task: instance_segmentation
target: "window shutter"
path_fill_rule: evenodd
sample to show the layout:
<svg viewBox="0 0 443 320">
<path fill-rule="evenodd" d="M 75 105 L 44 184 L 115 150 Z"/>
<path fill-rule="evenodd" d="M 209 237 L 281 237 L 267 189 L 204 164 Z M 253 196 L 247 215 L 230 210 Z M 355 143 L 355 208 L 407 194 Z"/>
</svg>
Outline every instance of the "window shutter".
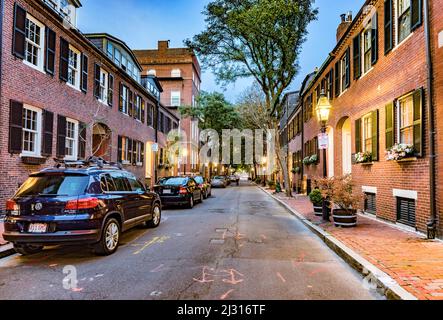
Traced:
<svg viewBox="0 0 443 320">
<path fill-rule="evenodd" d="M 113 106 L 114 88 L 114 76 L 111 74 L 109 74 L 108 77 L 108 104 L 111 108 Z"/>
<path fill-rule="evenodd" d="M 78 157 L 82 159 L 85 159 L 86 157 L 86 143 L 87 129 L 87 125 L 84 123 L 80 123 L 79 126 L 79 131 L 78 152 Z"/>
<path fill-rule="evenodd" d="M 82 92 L 86 93 L 87 92 L 88 84 L 88 56 L 87 56 L 84 54 L 82 54 L 82 60 L 81 71 L 82 69 L 81 78 L 81 88 Z"/>
<path fill-rule="evenodd" d="M 405 224 L 412 227 L 416 227 L 416 205 L 414 200 L 410 199 L 401 198 L 397 198 L 397 218 L 398 222 Z"/>
<path fill-rule="evenodd" d="M 338 60 L 335 65 L 335 97 L 338 97 L 340 94 L 340 63 Z"/>
<path fill-rule="evenodd" d="M 19 102 L 11 100 L 10 103 L 9 131 L 9 153 L 14 154 L 20 154 L 23 149 L 22 142 L 23 135 L 22 131 L 23 121 L 23 104 Z"/>
<path fill-rule="evenodd" d="M 50 157 L 52 155 L 53 137 L 53 129 L 54 113 L 45 110 L 43 116 L 43 132 L 42 155 L 46 157 Z"/>
<path fill-rule="evenodd" d="M 97 64 L 95 64 L 94 67 L 94 94 L 95 98 L 99 99 L 100 95 L 100 66 Z"/>
<path fill-rule="evenodd" d="M 55 71 L 55 63 L 56 41 L 56 33 L 52 30 L 50 28 L 46 27 L 46 45 L 45 64 L 45 68 L 46 72 L 52 75 L 54 75 Z"/>
<path fill-rule="evenodd" d="M 373 17 L 372 23 L 371 40 L 371 60 L 372 66 L 376 64 L 378 60 L 378 13 L 376 12 Z"/>
<path fill-rule="evenodd" d="M 123 112 L 123 85 L 120 81 L 119 88 L 119 111 L 122 112 Z"/>
<path fill-rule="evenodd" d="M 413 95 L 414 97 L 414 146 L 417 156 L 423 156 L 423 124 L 423 88 L 415 91 Z"/>
<path fill-rule="evenodd" d="M 346 80 L 345 86 L 347 89 L 350 85 L 350 50 L 349 46 L 345 53 L 346 57 L 346 65 L 345 67 L 346 73 L 345 77 L 346 75 L 345 82 Z"/>
<path fill-rule="evenodd" d="M 64 117 L 60 115 L 58 115 L 57 126 L 57 157 L 60 158 L 64 158 L 66 154 L 66 117 Z"/>
<path fill-rule="evenodd" d="M 320 160 L 320 153 L 318 141 L 318 137 L 315 137 L 314 140 L 314 149 L 315 147 L 314 151 L 316 151 L 313 153 L 317 154 L 318 160 L 319 162 Z M 325 159 L 324 160 L 325 162 Z"/>
<path fill-rule="evenodd" d="M 353 40 L 353 75 L 355 80 L 360 78 L 361 74 L 361 36 L 359 33 Z"/>
<path fill-rule="evenodd" d="M 133 92 L 130 90 L 129 89 L 128 100 L 129 104 L 128 111 L 129 116 L 132 117 L 134 113 L 133 106 Z"/>
<path fill-rule="evenodd" d="M 384 34 L 385 44 L 384 42 L 385 50 L 385 55 L 389 53 L 392 50 L 393 46 L 393 19 L 392 4 L 392 0 L 385 0 L 384 5 Z"/>
<path fill-rule="evenodd" d="M 138 141 L 134 140 L 132 142 L 132 164 L 135 165 L 136 165 L 137 161 L 137 142 Z"/>
<path fill-rule="evenodd" d="M 133 92 L 133 118 L 136 119 L 137 117 L 138 110 L 137 107 L 138 109 L 137 102 L 137 96 L 136 92 Z"/>
<path fill-rule="evenodd" d="M 146 101 L 142 100 L 141 105 L 142 110 L 141 113 L 141 119 L 142 123 L 145 123 L 145 111 L 146 113 L 145 106 L 145 102 Z"/>
<path fill-rule="evenodd" d="M 422 25 L 422 0 L 411 0 L 411 31 L 413 31 Z"/>
<path fill-rule="evenodd" d="M 388 150 L 394 146 L 395 142 L 394 143 L 395 138 L 394 131 L 394 103 L 392 102 L 385 106 L 386 128 L 385 126 L 386 138 L 386 150 Z"/>
<path fill-rule="evenodd" d="M 133 161 L 133 143 L 132 139 L 128 139 L 128 159 L 127 159 L 132 165 Z"/>
<path fill-rule="evenodd" d="M 144 165 L 145 153 L 145 144 L 142 142 L 140 142 L 141 152 L 141 159 Z"/>
<path fill-rule="evenodd" d="M 25 9 L 16 3 L 15 2 L 14 11 L 14 19 L 13 42 L 12 49 L 13 51 L 13 55 L 21 59 L 25 59 L 25 52 L 26 30 L 26 13 Z"/>
<path fill-rule="evenodd" d="M 361 118 L 355 121 L 355 152 L 358 153 L 362 151 L 361 144 L 362 146 L 361 139 L 361 122 L 362 124 Z"/>
<path fill-rule="evenodd" d="M 123 151 L 122 146 L 123 142 L 122 144 L 122 138 L 123 140 L 122 136 L 118 136 L 118 149 L 117 160 L 120 164 L 122 161 L 122 153 Z"/>
<path fill-rule="evenodd" d="M 379 159 L 379 112 L 380 111 L 376 110 L 372 112 L 372 160 L 374 161 L 378 161 Z"/>
<path fill-rule="evenodd" d="M 61 37 L 60 40 L 60 79 L 65 82 L 69 81 L 68 80 L 68 75 L 69 55 L 69 44 L 65 39 Z"/>
<path fill-rule="evenodd" d="M 329 99 L 332 100 L 334 96 L 333 87 L 334 89 L 334 70 L 332 67 L 329 73 L 328 87 Z"/>
</svg>

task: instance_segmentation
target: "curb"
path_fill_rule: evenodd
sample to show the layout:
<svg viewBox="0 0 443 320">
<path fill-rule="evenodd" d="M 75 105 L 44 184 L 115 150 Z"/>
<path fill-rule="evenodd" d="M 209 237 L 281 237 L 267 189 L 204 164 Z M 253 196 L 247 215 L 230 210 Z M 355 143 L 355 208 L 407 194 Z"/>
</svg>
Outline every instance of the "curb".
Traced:
<svg viewBox="0 0 443 320">
<path fill-rule="evenodd" d="M 16 254 L 16 252 L 13 248 L 13 245 L 11 244 L 5 244 L 7 245 L 0 246 L 0 259 L 5 258 L 12 255 Z"/>
<path fill-rule="evenodd" d="M 394 279 L 348 247 L 343 243 L 321 228 L 315 225 L 295 210 L 281 200 L 266 191 L 262 187 L 258 186 L 261 190 L 275 200 L 297 218 L 314 233 L 329 247 L 347 263 L 354 269 L 367 278 L 376 283 L 378 288 L 381 289 L 382 294 L 386 296 L 390 300 L 419 300 L 415 296 L 408 292 L 397 283 Z"/>
</svg>

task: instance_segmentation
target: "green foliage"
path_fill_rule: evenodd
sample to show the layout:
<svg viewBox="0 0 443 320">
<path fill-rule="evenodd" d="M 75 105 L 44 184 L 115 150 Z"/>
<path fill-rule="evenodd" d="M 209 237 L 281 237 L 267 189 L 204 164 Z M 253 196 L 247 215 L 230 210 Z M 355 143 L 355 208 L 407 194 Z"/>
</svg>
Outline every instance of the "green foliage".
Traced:
<svg viewBox="0 0 443 320">
<path fill-rule="evenodd" d="M 314 204 L 318 204 L 322 203 L 323 199 L 322 192 L 318 189 L 314 189 L 309 195 L 309 197 L 312 203 Z"/>
</svg>

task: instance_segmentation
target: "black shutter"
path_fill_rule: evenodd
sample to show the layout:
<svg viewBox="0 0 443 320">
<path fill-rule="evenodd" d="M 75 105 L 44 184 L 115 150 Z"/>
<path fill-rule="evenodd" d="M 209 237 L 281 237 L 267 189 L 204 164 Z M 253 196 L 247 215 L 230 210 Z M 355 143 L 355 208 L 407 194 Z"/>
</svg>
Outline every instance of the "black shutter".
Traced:
<svg viewBox="0 0 443 320">
<path fill-rule="evenodd" d="M 23 135 L 22 131 L 23 121 L 23 104 L 19 102 L 11 100 L 10 103 L 9 131 L 9 153 L 16 154 L 20 154 L 23 149 L 22 141 Z"/>
<path fill-rule="evenodd" d="M 416 227 L 416 207 L 415 200 L 411 199 L 399 198 L 397 198 L 397 220 L 401 223 L 412 227 Z"/>
<path fill-rule="evenodd" d="M 378 110 L 374 111 L 373 111 L 371 117 L 372 115 L 372 160 L 374 161 L 378 161 L 379 159 L 379 114 Z"/>
<path fill-rule="evenodd" d="M 335 97 L 338 97 L 340 94 L 340 62 L 336 62 L 335 67 Z"/>
<path fill-rule="evenodd" d="M 371 64 L 374 65 L 377 63 L 378 59 L 378 13 L 376 12 L 373 17 L 372 23 L 371 38 Z"/>
<path fill-rule="evenodd" d="M 65 39 L 61 37 L 60 40 L 60 72 L 59 70 L 60 75 L 60 79 L 65 82 L 69 81 L 68 80 L 69 57 L 69 44 Z"/>
<path fill-rule="evenodd" d="M 22 7 L 15 2 L 14 11 L 13 39 L 12 50 L 12 54 L 21 59 L 25 59 L 25 53 L 26 31 L 26 10 Z"/>
<path fill-rule="evenodd" d="M 46 157 L 50 157 L 52 155 L 53 137 L 53 129 L 54 115 L 53 113 L 46 110 L 45 109 L 43 116 L 43 129 L 42 150 L 42 155 Z"/>
<path fill-rule="evenodd" d="M 415 91 L 413 95 L 414 103 L 414 117 L 413 115 L 414 125 L 413 133 L 414 141 L 414 147 L 417 156 L 423 156 L 424 152 L 423 151 L 423 117 L 423 88 Z"/>
<path fill-rule="evenodd" d="M 46 72 L 52 75 L 56 74 L 55 73 L 55 63 L 56 41 L 56 33 L 52 30 L 50 28 L 46 27 L 46 45 L 45 64 L 45 68 Z"/>
<path fill-rule="evenodd" d="M 135 165 L 136 165 L 137 161 L 137 142 L 138 141 L 134 140 L 132 142 L 132 164 Z"/>
<path fill-rule="evenodd" d="M 123 112 L 123 85 L 120 81 L 119 88 L 119 111 L 122 112 Z"/>
<path fill-rule="evenodd" d="M 361 118 L 355 121 L 355 153 L 358 153 L 362 151 L 361 132 L 361 125 L 362 121 Z"/>
<path fill-rule="evenodd" d="M 86 93 L 88 88 L 88 56 L 87 56 L 84 54 L 82 54 L 82 60 L 81 71 L 82 69 L 81 78 L 81 88 L 82 92 Z"/>
<path fill-rule="evenodd" d="M 122 161 L 122 152 L 123 154 L 122 145 L 123 145 L 122 140 L 123 139 L 122 136 L 118 136 L 118 149 L 117 160 L 120 164 Z"/>
<path fill-rule="evenodd" d="M 385 55 L 391 51 L 393 47 L 393 19 L 392 0 L 385 0 L 384 5 L 384 37 Z"/>
<path fill-rule="evenodd" d="M 385 127 L 386 137 L 385 136 L 386 144 L 386 150 L 388 150 L 393 147 L 395 143 L 394 124 L 394 103 L 392 102 L 385 106 L 385 115 L 386 123 Z"/>
<path fill-rule="evenodd" d="M 361 77 L 361 36 L 359 33 L 353 40 L 353 76 L 355 80 Z"/>
<path fill-rule="evenodd" d="M 145 123 L 146 112 L 145 107 L 145 102 L 142 98 L 141 105 L 141 122 L 144 123 Z"/>
<path fill-rule="evenodd" d="M 421 26 L 422 22 L 422 0 L 411 0 L 411 32 Z"/>
<path fill-rule="evenodd" d="M 108 104 L 111 108 L 113 106 L 114 88 L 114 76 L 111 74 L 109 74 L 108 79 Z"/>
<path fill-rule="evenodd" d="M 94 67 L 94 94 L 95 98 L 99 99 L 100 95 L 100 66 L 97 64 L 95 64 Z"/>
<path fill-rule="evenodd" d="M 126 159 L 131 165 L 133 162 L 133 140 L 131 139 L 127 139 L 128 147 L 128 159 Z"/>
<path fill-rule="evenodd" d="M 328 86 L 328 91 L 329 95 L 328 96 L 330 100 L 332 100 L 334 96 L 333 87 L 334 89 L 334 69 L 332 68 L 329 73 Z"/>
<path fill-rule="evenodd" d="M 60 115 L 58 115 L 57 124 L 57 157 L 60 158 L 64 158 L 66 154 L 66 117 L 64 117 Z"/>
<path fill-rule="evenodd" d="M 86 157 L 86 145 L 87 129 L 87 125 L 84 123 L 80 123 L 79 126 L 79 130 L 78 153 L 78 157 L 81 159 L 85 159 Z"/>
<path fill-rule="evenodd" d="M 345 77 L 345 88 L 348 88 L 350 85 L 350 49 L 349 46 L 345 53 L 346 59 L 346 64 L 345 68 L 346 72 Z"/>
<path fill-rule="evenodd" d="M 128 98 L 128 114 L 131 118 L 134 114 L 133 105 L 133 93 L 130 89 L 129 91 Z"/>
</svg>

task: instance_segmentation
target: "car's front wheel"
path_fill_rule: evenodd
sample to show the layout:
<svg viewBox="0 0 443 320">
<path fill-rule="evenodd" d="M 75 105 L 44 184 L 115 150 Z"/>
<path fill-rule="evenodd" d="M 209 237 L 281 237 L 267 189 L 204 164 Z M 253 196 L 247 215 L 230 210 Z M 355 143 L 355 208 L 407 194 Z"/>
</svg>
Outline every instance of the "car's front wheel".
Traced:
<svg viewBox="0 0 443 320">
<path fill-rule="evenodd" d="M 14 248 L 16 252 L 24 256 L 27 256 L 39 253 L 40 252 L 43 250 L 43 246 L 25 245 L 14 244 Z"/>
<path fill-rule="evenodd" d="M 154 205 L 152 211 L 152 218 L 151 220 L 146 222 L 145 225 L 148 228 L 156 228 L 160 225 L 161 221 L 161 206 L 157 203 L 155 204 Z"/>
<path fill-rule="evenodd" d="M 188 208 L 191 209 L 194 207 L 194 200 L 192 195 L 191 195 L 188 201 Z"/>
<path fill-rule="evenodd" d="M 104 256 L 111 255 L 117 251 L 119 243 L 120 238 L 121 230 L 120 226 L 117 220 L 113 218 L 111 218 L 106 221 L 101 237 L 100 241 L 95 245 L 95 253 L 98 255 L 102 255 Z"/>
</svg>

